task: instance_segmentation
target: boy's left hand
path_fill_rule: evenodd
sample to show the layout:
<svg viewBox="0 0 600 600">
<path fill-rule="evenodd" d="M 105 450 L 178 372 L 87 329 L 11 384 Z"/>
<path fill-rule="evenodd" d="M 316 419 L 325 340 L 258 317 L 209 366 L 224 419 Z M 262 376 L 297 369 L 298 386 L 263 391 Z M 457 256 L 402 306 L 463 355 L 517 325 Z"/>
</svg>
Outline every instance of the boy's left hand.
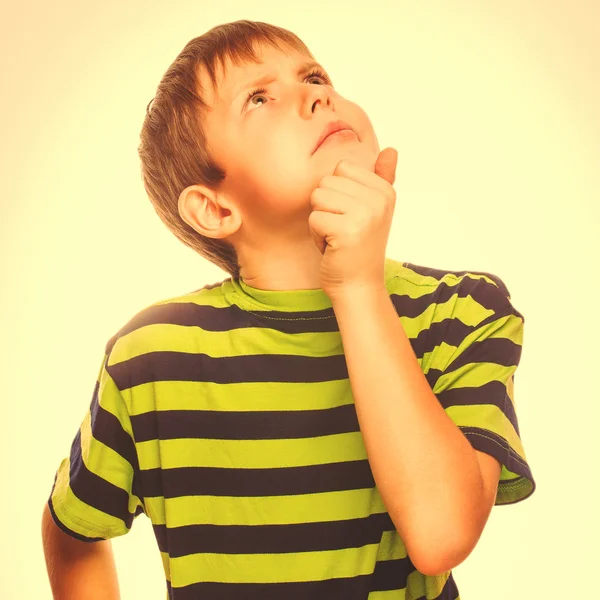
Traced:
<svg viewBox="0 0 600 600">
<path fill-rule="evenodd" d="M 386 247 L 395 205 L 396 193 L 393 187 L 398 154 L 394 148 L 388 147 L 381 151 L 376 161 L 373 172 L 344 158 L 337 165 L 333 174 L 322 178 L 319 185 L 311 194 L 311 205 L 314 209 L 307 220 L 315 243 L 323 255 L 320 270 L 321 288 L 332 298 L 358 288 L 385 287 L 384 271 Z"/>
</svg>

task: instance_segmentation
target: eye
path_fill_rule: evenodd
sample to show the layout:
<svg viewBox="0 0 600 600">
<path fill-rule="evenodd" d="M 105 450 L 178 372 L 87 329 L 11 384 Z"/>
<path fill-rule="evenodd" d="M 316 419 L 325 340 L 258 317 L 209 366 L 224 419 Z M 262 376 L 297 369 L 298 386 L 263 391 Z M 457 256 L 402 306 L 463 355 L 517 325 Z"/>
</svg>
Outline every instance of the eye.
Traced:
<svg viewBox="0 0 600 600">
<path fill-rule="evenodd" d="M 327 85 L 331 85 L 331 81 L 329 77 L 320 69 L 316 68 L 308 74 L 304 79 L 310 79 L 314 77 L 318 77 Z M 266 88 L 262 87 L 250 91 L 247 96 L 244 102 L 243 107 L 244 109 L 254 97 L 259 97 L 267 93 Z"/>
</svg>

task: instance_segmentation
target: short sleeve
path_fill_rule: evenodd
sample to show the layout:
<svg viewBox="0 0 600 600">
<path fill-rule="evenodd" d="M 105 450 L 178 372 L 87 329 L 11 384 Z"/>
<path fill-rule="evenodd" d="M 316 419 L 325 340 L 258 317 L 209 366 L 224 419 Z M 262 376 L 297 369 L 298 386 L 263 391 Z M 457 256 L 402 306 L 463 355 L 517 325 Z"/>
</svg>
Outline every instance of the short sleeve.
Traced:
<svg viewBox="0 0 600 600">
<path fill-rule="evenodd" d="M 517 418 L 514 388 L 514 376 L 520 361 L 523 342 L 524 317 L 511 303 L 508 290 L 500 278 L 491 274 L 474 274 L 466 273 L 456 285 L 447 287 L 445 301 L 438 305 L 434 319 L 438 324 L 434 349 L 429 361 L 431 370 L 428 376 L 432 389 L 448 415 L 464 434 L 475 449 L 494 456 L 502 465 L 495 505 L 516 503 L 529 497 L 535 490 L 536 485 L 527 460 Z"/>
<path fill-rule="evenodd" d="M 48 502 L 49 509 L 56 524 L 66 533 L 82 541 L 94 542 L 123 535 L 130 531 L 134 518 L 144 511 L 143 498 L 139 490 L 139 467 L 129 414 L 120 391 L 108 370 L 109 354 L 106 350 L 94 389 L 90 405 L 71 445 L 70 452 L 61 462 L 57 470 Z"/>
</svg>

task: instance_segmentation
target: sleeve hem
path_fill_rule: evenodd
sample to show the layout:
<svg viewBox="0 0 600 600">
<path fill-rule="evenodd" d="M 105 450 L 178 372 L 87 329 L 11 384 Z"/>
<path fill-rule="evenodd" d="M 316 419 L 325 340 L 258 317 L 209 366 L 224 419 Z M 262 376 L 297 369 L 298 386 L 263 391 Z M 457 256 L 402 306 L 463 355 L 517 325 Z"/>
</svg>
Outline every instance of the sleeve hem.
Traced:
<svg viewBox="0 0 600 600">
<path fill-rule="evenodd" d="M 96 529 L 88 522 L 82 519 L 76 517 L 70 514 L 63 505 L 57 504 L 50 497 L 47 502 L 50 512 L 55 523 L 62 531 L 75 538 L 81 541 L 88 542 L 93 542 L 106 540 L 116 536 L 111 532 L 107 532 Z M 72 527 L 74 523 L 80 528 L 91 534 L 97 534 L 94 537 L 78 533 Z M 62 516 L 58 517 L 57 507 Z"/>
<path fill-rule="evenodd" d="M 458 427 L 476 450 L 492 455 L 502 464 L 501 477 L 499 482 L 495 505 L 513 504 L 524 500 L 533 494 L 536 488 L 536 484 L 534 480 L 529 466 L 525 459 L 519 455 L 515 451 L 509 444 L 506 439 L 494 432 L 483 428 L 460 426 Z"/>
</svg>

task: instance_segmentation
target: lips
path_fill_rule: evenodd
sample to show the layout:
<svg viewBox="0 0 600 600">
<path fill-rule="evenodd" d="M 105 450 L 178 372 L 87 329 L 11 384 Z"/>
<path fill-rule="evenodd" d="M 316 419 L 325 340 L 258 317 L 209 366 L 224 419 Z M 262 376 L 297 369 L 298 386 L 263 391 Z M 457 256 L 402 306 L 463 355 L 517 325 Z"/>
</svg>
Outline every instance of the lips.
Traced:
<svg viewBox="0 0 600 600">
<path fill-rule="evenodd" d="M 330 135 L 338 131 L 345 130 L 350 130 L 354 131 L 352 127 L 347 123 L 341 120 L 337 120 L 331 122 L 326 125 L 317 141 L 317 142 L 313 150 L 313 154 L 317 150 L 324 140 Z"/>
</svg>

